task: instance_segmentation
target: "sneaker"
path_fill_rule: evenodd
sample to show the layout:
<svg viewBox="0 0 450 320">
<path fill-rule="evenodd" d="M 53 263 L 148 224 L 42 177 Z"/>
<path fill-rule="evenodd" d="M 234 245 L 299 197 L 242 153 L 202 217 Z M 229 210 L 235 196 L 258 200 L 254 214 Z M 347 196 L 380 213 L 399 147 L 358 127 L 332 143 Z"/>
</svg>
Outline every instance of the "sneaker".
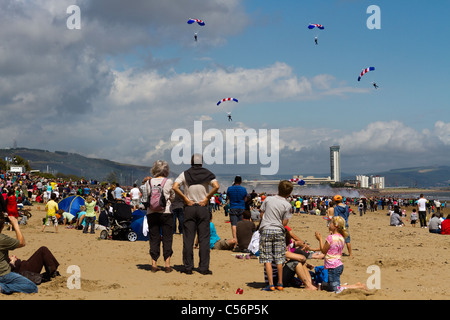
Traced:
<svg viewBox="0 0 450 320">
<path fill-rule="evenodd" d="M 267 291 L 272 292 L 276 290 L 274 285 L 269 285 L 264 288 L 260 290 L 264 291 Z"/>
<path fill-rule="evenodd" d="M 283 288 L 283 284 L 279 283 L 277 283 L 276 288 L 278 291 L 283 291 L 284 287 Z"/>
<path fill-rule="evenodd" d="M 344 287 L 338 286 L 336 289 L 335 293 L 338 294 L 342 292 L 347 288 Z"/>
</svg>

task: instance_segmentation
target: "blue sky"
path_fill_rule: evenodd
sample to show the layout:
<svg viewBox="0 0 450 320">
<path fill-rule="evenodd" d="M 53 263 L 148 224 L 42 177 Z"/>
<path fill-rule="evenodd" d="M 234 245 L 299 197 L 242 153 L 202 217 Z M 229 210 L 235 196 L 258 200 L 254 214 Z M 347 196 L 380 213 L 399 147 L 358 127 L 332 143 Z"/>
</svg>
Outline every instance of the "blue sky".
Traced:
<svg viewBox="0 0 450 320">
<path fill-rule="evenodd" d="M 266 0 L 131 0 L 45 0 L 29 1 L 3 0 L 0 24 L 0 101 L 3 105 L 0 130 L 4 147 L 13 146 L 66 151 L 127 163 L 147 165 L 160 158 L 169 160 L 174 146 L 171 135 L 177 127 L 193 131 L 194 121 L 202 120 L 204 129 L 278 129 L 280 133 L 280 174 L 329 173 L 329 146 L 341 144 L 342 171 L 356 173 L 369 173 L 404 167 L 447 164 L 450 153 L 449 91 L 448 70 L 450 24 L 447 17 L 450 7 L 449 1 L 325 0 L 321 1 L 291 0 L 270 1 Z M 68 31 L 66 7 L 73 4 L 80 6 L 82 29 Z M 381 11 L 381 30 L 369 30 L 365 24 L 370 15 L 365 12 L 370 5 L 378 5 Z M 221 173 L 258 172 L 258 166 L 211 166 Z M 377 70 L 365 75 L 361 82 L 356 81 L 360 70 L 373 65 Z M 239 103 L 223 103 L 219 109 L 216 102 L 225 97 L 239 98 Z M 204 19 L 206 27 L 186 24 L 189 18 Z M 309 22 L 325 25 L 324 31 L 308 30 Z M 227 121 L 226 112 L 233 112 L 233 123 Z M 370 85 L 373 80 L 381 87 L 377 91 Z M 194 32 L 198 32 L 199 42 L 193 41 Z M 318 36 L 319 46 L 314 44 L 314 36 Z"/>
</svg>

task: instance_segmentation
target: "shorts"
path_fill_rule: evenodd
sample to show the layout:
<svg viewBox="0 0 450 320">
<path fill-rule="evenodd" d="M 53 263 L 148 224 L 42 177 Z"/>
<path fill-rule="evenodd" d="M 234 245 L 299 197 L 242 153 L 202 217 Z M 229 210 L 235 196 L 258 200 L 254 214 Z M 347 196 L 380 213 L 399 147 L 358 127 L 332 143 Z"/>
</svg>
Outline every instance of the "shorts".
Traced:
<svg viewBox="0 0 450 320">
<path fill-rule="evenodd" d="M 349 227 L 347 225 L 346 227 L 348 235 L 345 239 L 345 243 L 350 243 L 351 238 L 350 237 Z"/>
<path fill-rule="evenodd" d="M 56 216 L 47 216 L 44 222 L 44 225 L 49 226 L 50 224 L 50 222 L 52 222 L 54 226 L 58 226 L 58 220 Z"/>
<path fill-rule="evenodd" d="M 213 249 L 220 250 L 231 250 L 233 247 L 234 246 L 229 244 L 227 239 L 222 239 L 218 241 L 217 241 L 214 246 Z"/>
<path fill-rule="evenodd" d="M 131 206 L 136 206 L 140 205 L 140 199 L 132 199 L 130 203 Z"/>
<path fill-rule="evenodd" d="M 230 218 L 230 222 L 232 226 L 236 226 L 237 222 L 238 222 L 242 220 L 242 215 L 244 211 L 244 209 L 238 209 L 232 208 L 231 210 L 230 208 L 229 214 Z"/>
<path fill-rule="evenodd" d="M 411 224 L 414 225 L 416 224 L 417 220 L 411 220 Z"/>
<path fill-rule="evenodd" d="M 272 261 L 276 264 L 283 264 L 285 261 L 285 251 L 286 246 L 285 239 L 285 232 L 280 230 L 269 229 L 260 231 L 259 263 L 271 263 Z"/>
</svg>

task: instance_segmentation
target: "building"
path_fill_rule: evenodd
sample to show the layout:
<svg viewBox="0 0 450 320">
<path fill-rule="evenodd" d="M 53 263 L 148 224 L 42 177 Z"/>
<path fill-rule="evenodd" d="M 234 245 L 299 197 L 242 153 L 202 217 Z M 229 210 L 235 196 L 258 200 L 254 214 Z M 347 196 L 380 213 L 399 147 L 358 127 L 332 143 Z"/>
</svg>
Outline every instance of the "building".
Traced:
<svg viewBox="0 0 450 320">
<path fill-rule="evenodd" d="M 385 177 L 375 176 L 371 176 L 371 188 L 376 189 L 385 189 Z"/>
<path fill-rule="evenodd" d="M 361 188 L 369 188 L 369 177 L 364 175 L 357 175 L 356 178 L 357 182 L 358 181 L 360 189 Z"/>
<path fill-rule="evenodd" d="M 330 161 L 331 179 L 335 182 L 339 182 L 341 181 L 340 162 L 340 146 L 333 146 L 331 147 L 330 148 Z"/>
<path fill-rule="evenodd" d="M 329 184 L 333 182 L 331 178 L 329 177 L 319 177 L 309 176 L 305 177 L 301 175 L 297 175 L 299 176 L 293 176 L 293 180 L 303 180 L 305 183 L 305 185 L 314 185 Z"/>
<path fill-rule="evenodd" d="M 380 189 L 384 189 L 385 187 L 385 177 L 376 176 L 372 176 L 358 175 L 357 174 L 356 179 L 360 188 Z"/>
</svg>

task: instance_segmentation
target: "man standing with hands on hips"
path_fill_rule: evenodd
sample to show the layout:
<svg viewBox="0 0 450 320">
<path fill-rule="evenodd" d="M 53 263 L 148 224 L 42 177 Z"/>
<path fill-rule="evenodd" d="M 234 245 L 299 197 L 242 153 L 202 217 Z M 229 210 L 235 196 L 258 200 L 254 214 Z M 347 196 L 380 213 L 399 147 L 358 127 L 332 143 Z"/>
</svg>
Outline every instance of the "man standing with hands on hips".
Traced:
<svg viewBox="0 0 450 320">
<path fill-rule="evenodd" d="M 177 195 L 185 202 L 183 228 L 183 262 L 185 269 L 185 273 L 192 274 L 194 264 L 193 253 L 194 239 L 198 232 L 199 252 L 199 272 L 204 275 L 213 274 L 209 269 L 210 259 L 210 216 L 208 206 L 209 200 L 219 189 L 219 184 L 214 174 L 207 169 L 203 167 L 203 158 L 201 154 L 194 154 L 191 159 L 191 168 L 181 173 L 174 182 L 173 189 Z M 179 189 L 182 184 L 184 187 L 184 193 Z"/>
</svg>

